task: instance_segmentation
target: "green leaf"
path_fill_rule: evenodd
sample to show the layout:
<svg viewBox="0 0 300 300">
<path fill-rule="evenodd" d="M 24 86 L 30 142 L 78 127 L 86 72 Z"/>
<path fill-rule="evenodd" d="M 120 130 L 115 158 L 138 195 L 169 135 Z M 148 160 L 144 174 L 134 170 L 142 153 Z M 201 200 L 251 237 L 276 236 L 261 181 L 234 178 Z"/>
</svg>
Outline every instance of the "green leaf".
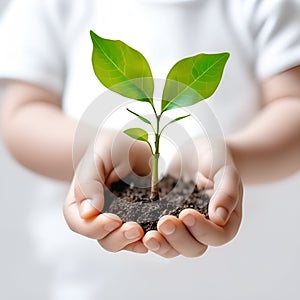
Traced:
<svg viewBox="0 0 300 300">
<path fill-rule="evenodd" d="M 132 138 L 136 140 L 138 140 L 148 142 L 148 133 L 144 130 L 140 128 L 131 128 L 126 130 L 123 132 Z"/>
<path fill-rule="evenodd" d="M 142 116 L 127 108 L 127 112 L 128 111 L 139 118 L 140 120 L 150 125 L 152 125 L 150 121 L 146 118 Z"/>
<path fill-rule="evenodd" d="M 219 53 L 215 54 L 199 54 L 195 56 L 186 58 L 176 63 L 169 72 L 164 88 L 161 108 L 162 112 L 168 110 L 180 107 L 190 106 L 210 97 L 214 93 L 220 82 L 227 61 L 229 57 L 229 53 Z"/>
<path fill-rule="evenodd" d="M 92 63 L 95 74 L 99 80 L 104 86 L 117 93 L 128 98 L 146 102 L 153 103 L 153 99 L 154 83 L 150 67 L 147 61 L 141 53 L 127 45 L 123 42 L 119 40 L 113 40 L 105 39 L 97 35 L 92 30 L 90 33 L 93 44 Z"/>
<path fill-rule="evenodd" d="M 178 117 L 172 120 L 165 125 L 162 129 L 160 133 L 161 134 L 167 126 L 171 125 L 171 124 L 181 120 L 185 118 L 190 116 L 190 114 L 187 115 Z"/>
<path fill-rule="evenodd" d="M 169 122 L 168 125 L 174 123 L 183 119 L 190 116 L 190 114 L 184 116 L 178 117 Z"/>
</svg>

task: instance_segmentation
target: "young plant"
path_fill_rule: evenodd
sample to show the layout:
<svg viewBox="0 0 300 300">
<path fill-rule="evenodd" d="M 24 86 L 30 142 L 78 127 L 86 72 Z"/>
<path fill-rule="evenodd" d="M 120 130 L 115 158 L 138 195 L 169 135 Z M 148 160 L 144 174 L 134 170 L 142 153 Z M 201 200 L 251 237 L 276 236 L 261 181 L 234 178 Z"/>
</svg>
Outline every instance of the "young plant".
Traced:
<svg viewBox="0 0 300 300">
<path fill-rule="evenodd" d="M 160 120 L 163 114 L 167 111 L 173 109 L 190 106 L 210 97 L 214 93 L 220 82 L 227 61 L 229 57 L 229 53 L 203 54 L 198 54 L 194 56 L 185 58 L 177 62 L 168 73 L 163 92 L 159 113 L 155 107 L 153 99 L 154 87 L 154 82 L 149 64 L 142 54 L 119 40 L 111 40 L 103 38 L 90 31 L 91 38 L 93 43 L 92 63 L 94 71 L 97 77 L 102 84 L 109 89 L 123 96 L 131 99 L 148 103 L 152 107 L 156 120 L 155 124 L 152 124 L 150 120 L 131 110 L 126 109 L 131 113 L 137 117 L 143 122 L 151 126 L 154 134 L 154 148 L 149 141 L 147 131 L 141 128 L 130 128 L 123 132 L 134 139 L 146 142 L 150 147 L 152 155 L 152 163 L 151 200 L 156 200 L 159 198 L 158 175 L 158 162 L 160 154 L 160 140 L 162 133 L 166 127 L 191 115 L 180 116 L 172 120 L 161 128 Z"/>
</svg>

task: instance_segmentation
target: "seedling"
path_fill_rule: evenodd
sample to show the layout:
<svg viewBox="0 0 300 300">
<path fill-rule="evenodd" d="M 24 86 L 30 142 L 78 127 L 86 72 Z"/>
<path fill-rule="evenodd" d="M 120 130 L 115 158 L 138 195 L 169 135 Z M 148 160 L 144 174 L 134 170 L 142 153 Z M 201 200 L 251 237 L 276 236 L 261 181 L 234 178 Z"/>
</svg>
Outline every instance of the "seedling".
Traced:
<svg viewBox="0 0 300 300">
<path fill-rule="evenodd" d="M 127 108 L 127 110 L 138 118 L 143 122 L 151 126 L 154 136 L 154 146 L 149 141 L 149 137 L 148 132 L 141 128 L 131 128 L 124 131 L 124 133 L 136 140 L 143 141 L 149 145 L 152 155 L 151 200 L 159 199 L 158 164 L 160 153 L 160 139 L 165 128 L 172 124 L 190 116 L 189 114 L 178 117 L 172 120 L 162 127 L 160 123 L 162 115 L 168 110 L 190 106 L 210 97 L 216 90 L 221 80 L 225 65 L 229 57 L 229 53 L 201 54 L 185 58 L 179 61 L 172 67 L 167 76 L 163 91 L 160 110 L 158 111 L 154 104 L 153 96 L 154 92 L 154 81 L 150 67 L 146 59 L 141 53 L 119 40 L 111 40 L 103 38 L 90 31 L 91 38 L 93 43 L 92 63 L 94 71 L 97 77 L 102 84 L 109 89 L 123 96 L 131 99 L 147 103 L 152 106 L 156 121 L 153 125 L 150 120 L 139 114 Z"/>
</svg>

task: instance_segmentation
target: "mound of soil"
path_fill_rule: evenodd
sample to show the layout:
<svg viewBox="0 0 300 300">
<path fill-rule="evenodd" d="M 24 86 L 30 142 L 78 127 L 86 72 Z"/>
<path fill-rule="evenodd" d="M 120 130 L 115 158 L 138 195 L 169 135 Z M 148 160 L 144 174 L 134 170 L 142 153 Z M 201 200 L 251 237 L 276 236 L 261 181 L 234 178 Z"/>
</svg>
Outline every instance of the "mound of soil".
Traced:
<svg viewBox="0 0 300 300">
<path fill-rule="evenodd" d="M 125 222 L 133 221 L 139 223 L 145 232 L 152 230 L 157 230 L 157 222 L 162 216 L 169 215 L 179 216 L 180 212 L 184 209 L 191 208 L 196 210 L 203 214 L 208 218 L 208 210 L 209 198 L 204 190 L 198 190 L 193 181 L 185 182 L 181 179 L 178 180 L 168 175 L 162 178 L 159 184 L 160 190 L 160 199 L 153 201 L 150 200 L 150 177 L 139 177 L 138 181 L 130 175 L 123 180 L 113 184 L 110 189 L 105 191 L 105 206 L 102 212 L 108 212 L 116 214 Z"/>
</svg>

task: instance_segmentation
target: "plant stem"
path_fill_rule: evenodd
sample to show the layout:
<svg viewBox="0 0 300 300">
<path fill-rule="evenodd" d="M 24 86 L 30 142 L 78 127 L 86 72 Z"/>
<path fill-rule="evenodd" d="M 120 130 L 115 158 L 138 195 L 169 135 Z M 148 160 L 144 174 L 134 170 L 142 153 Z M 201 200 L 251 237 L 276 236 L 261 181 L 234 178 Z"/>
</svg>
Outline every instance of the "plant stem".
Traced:
<svg viewBox="0 0 300 300">
<path fill-rule="evenodd" d="M 160 154 L 159 151 L 160 134 L 159 133 L 159 126 L 161 115 L 157 115 L 155 111 L 156 119 L 156 123 L 155 142 L 155 152 L 152 156 L 152 171 L 151 190 L 150 201 L 158 200 L 159 198 L 159 193 L 158 174 L 158 163 Z"/>
<path fill-rule="evenodd" d="M 153 201 L 158 200 L 159 198 L 159 193 L 158 174 L 158 166 L 159 154 L 156 153 L 152 155 L 152 170 L 151 187 L 151 191 L 150 200 Z"/>
</svg>

